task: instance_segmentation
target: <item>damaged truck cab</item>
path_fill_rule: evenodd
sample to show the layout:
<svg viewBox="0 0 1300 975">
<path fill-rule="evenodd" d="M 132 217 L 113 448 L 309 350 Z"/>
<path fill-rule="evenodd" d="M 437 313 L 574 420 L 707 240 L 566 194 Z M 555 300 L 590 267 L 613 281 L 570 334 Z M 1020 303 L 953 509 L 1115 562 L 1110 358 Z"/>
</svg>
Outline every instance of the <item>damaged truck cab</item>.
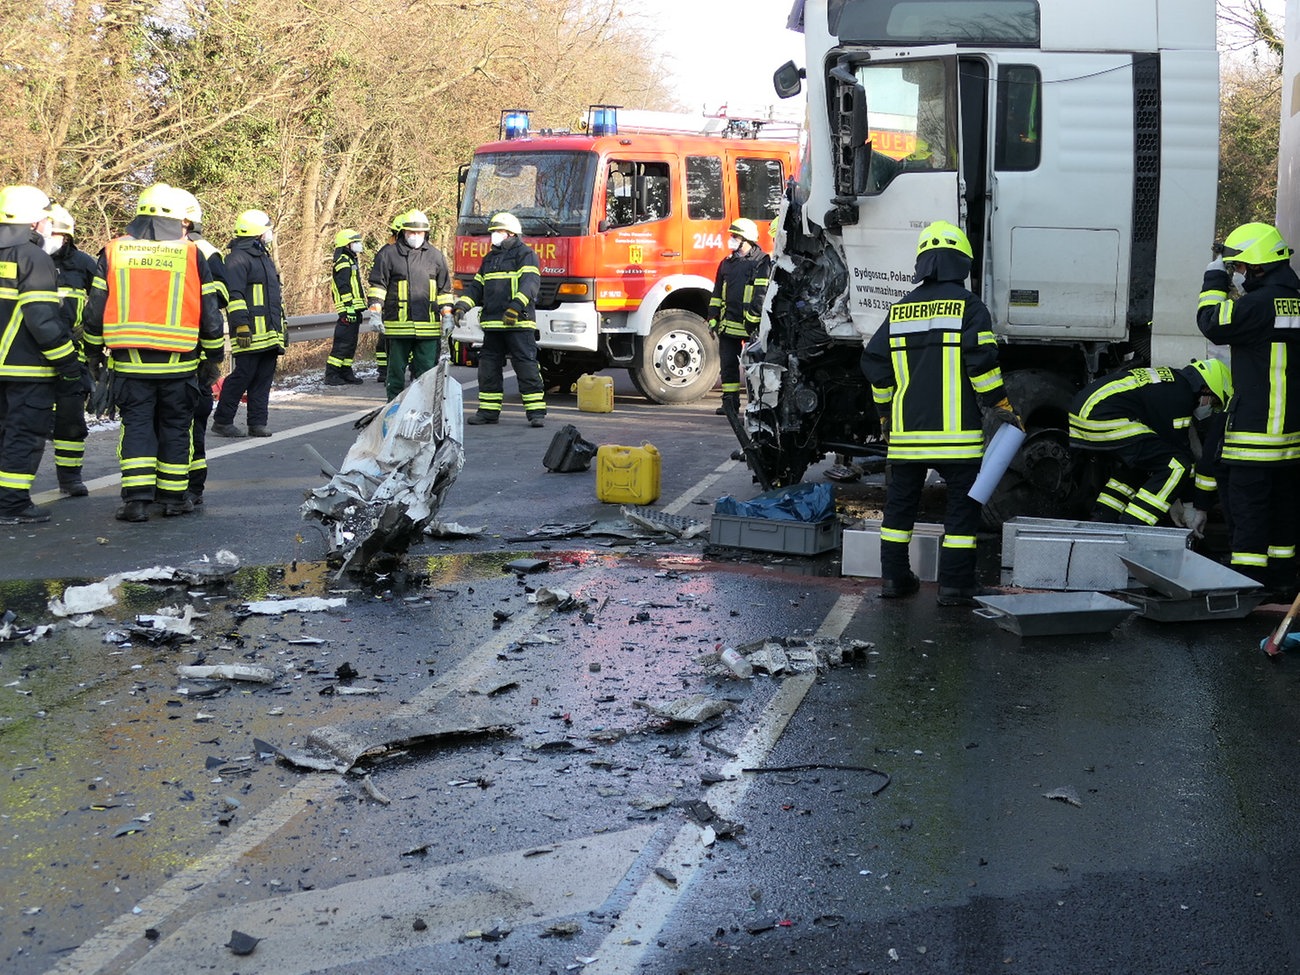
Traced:
<svg viewBox="0 0 1300 975">
<path fill-rule="evenodd" d="M 1183 362 L 1206 351 L 1194 321 L 1200 270 L 1210 255 L 1217 188 L 1218 82 L 1214 4 L 1206 0 L 1096 0 L 798 0 L 788 25 L 806 35 L 807 68 L 784 65 L 773 80 L 785 98 L 807 88 L 807 158 L 787 197 L 762 339 L 746 353 L 750 404 L 737 431 L 756 479 L 767 488 L 793 483 L 827 453 L 862 456 L 878 451 L 876 414 L 858 364 L 863 342 L 881 325 L 891 304 L 911 290 L 917 233 L 933 220 L 948 220 L 966 229 L 975 253 L 970 286 L 991 309 L 1010 395 L 1030 433 L 992 506 L 1004 515 L 1062 513 L 1082 487 L 1066 447 L 1066 407 L 1075 389 L 1123 363 Z"/>
</svg>

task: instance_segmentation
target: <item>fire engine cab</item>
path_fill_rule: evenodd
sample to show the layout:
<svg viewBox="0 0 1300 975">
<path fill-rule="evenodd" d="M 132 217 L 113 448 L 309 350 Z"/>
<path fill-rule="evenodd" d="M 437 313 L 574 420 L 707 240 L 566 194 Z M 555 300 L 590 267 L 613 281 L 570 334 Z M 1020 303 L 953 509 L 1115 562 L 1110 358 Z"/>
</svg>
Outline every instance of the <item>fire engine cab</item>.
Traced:
<svg viewBox="0 0 1300 975">
<path fill-rule="evenodd" d="M 796 174 L 797 126 L 787 122 L 783 138 L 766 138 L 775 125 L 767 119 L 618 111 L 618 106 L 595 106 L 585 114 L 578 132 L 532 131 L 527 110 L 502 112 L 501 140 L 481 146 L 460 173 L 461 190 L 454 261 L 456 290 L 476 273 L 488 249 L 487 226 L 492 215 L 507 210 L 520 220 L 526 241 L 538 254 L 543 283 L 536 313 L 540 362 L 545 383 L 566 390 L 579 375 L 612 367 L 627 369 L 637 389 L 658 403 L 691 403 L 713 388 L 719 375 L 718 345 L 707 329 L 706 314 L 717 266 L 727 252 L 727 228 L 736 217 L 749 217 L 761 228 L 763 249 L 772 251 L 770 224 L 779 211 L 787 180 Z M 473 312 L 455 333 L 458 341 L 482 341 Z"/>
</svg>

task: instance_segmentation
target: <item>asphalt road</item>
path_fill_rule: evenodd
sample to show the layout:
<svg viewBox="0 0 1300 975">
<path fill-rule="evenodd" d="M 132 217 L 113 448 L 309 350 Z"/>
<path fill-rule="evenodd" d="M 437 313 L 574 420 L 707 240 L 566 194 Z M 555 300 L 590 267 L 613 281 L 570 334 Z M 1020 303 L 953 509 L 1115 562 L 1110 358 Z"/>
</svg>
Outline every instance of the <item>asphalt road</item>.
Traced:
<svg viewBox="0 0 1300 975">
<path fill-rule="evenodd" d="M 304 491 L 324 481 L 307 446 L 336 461 L 354 438 L 349 419 L 380 402 L 377 384 L 309 390 L 273 402 L 271 441 L 212 441 L 209 503 L 196 515 L 129 526 L 114 521 L 113 430 L 97 431 L 87 465 L 93 496 L 53 501 L 53 523 L 6 534 L 0 596 L 24 625 L 54 622 L 44 605 L 70 582 L 232 550 L 242 567 L 218 586 L 131 584 L 88 626 L 0 644 L 0 746 L 9 761 L 0 817 L 0 959 L 12 973 L 526 973 L 1008 972 L 1291 972 L 1300 967 L 1294 774 L 1300 743 L 1296 658 L 1268 664 L 1255 648 L 1278 617 L 1186 626 L 1129 620 L 1109 636 L 1022 641 L 964 610 L 938 610 L 930 585 L 909 602 L 878 602 L 869 582 L 839 577 L 835 558 L 724 557 L 701 542 L 629 538 L 617 507 L 596 501 L 593 474 L 549 474 L 539 461 L 555 429 L 569 421 L 595 443 L 655 444 L 664 457 L 660 509 L 707 521 L 715 497 L 755 492 L 714 401 L 660 408 L 622 392 L 612 414 L 579 414 L 572 398 L 553 401 L 547 430 L 528 429 L 515 401 L 498 428 L 467 428 L 466 463 L 442 514 L 482 533 L 421 543 L 399 569 L 378 579 L 333 578 L 319 533 L 297 517 Z M 709 657 L 720 647 L 767 638 L 821 659 L 822 669 L 737 680 Z M 149 641 L 123 632 L 138 614 L 187 605 L 197 609 L 194 642 Z M 176 666 L 199 662 L 273 667 L 274 684 L 180 678 Z M 346 606 L 324 611 L 248 616 L 245 605 L 273 596 L 346 598 Z M 343 771 L 310 771 L 284 760 L 326 740 L 356 759 Z M 725 710 L 700 724 L 670 723 L 652 710 L 698 695 Z M 870 488 L 840 489 L 842 506 L 870 506 Z M 577 605 L 534 602 L 541 587 L 573 594 Z M 232 953 L 233 930 L 260 939 L 251 955 Z M 505 569 L 521 556 L 547 561 L 537 574 Z"/>
</svg>

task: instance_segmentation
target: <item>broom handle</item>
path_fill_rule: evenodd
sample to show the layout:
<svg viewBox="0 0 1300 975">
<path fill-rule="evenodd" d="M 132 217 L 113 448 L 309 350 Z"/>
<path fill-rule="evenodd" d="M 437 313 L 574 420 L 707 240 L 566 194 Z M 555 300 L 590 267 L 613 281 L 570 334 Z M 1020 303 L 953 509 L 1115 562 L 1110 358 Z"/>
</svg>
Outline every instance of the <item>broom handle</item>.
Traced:
<svg viewBox="0 0 1300 975">
<path fill-rule="evenodd" d="M 1298 592 L 1296 597 L 1286 615 L 1280 623 L 1270 642 L 1274 647 L 1280 647 L 1281 642 L 1286 635 L 1298 611 L 1300 611 L 1300 592 Z"/>
</svg>

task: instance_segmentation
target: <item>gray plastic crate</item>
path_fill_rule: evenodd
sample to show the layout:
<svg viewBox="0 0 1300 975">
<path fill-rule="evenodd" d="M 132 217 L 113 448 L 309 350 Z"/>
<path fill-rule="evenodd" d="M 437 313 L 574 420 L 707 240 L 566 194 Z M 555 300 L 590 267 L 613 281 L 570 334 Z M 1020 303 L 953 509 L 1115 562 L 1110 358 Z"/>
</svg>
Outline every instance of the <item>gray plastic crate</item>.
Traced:
<svg viewBox="0 0 1300 975">
<path fill-rule="evenodd" d="M 813 555 L 836 549 L 840 543 L 840 524 L 837 518 L 831 518 L 815 523 L 713 514 L 709 542 L 717 545 L 796 555 Z"/>
</svg>

